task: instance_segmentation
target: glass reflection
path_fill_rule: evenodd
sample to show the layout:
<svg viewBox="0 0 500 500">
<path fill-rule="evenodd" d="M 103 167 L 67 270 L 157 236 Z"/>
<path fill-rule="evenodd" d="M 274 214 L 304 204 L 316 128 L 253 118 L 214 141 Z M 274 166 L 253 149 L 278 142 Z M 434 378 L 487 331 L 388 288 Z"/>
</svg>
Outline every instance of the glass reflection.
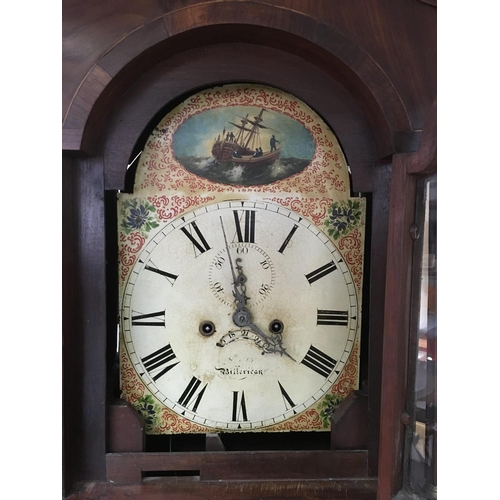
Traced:
<svg viewBox="0 0 500 500">
<path fill-rule="evenodd" d="M 410 376 L 413 371 L 413 387 L 408 388 L 411 399 L 408 406 L 409 411 L 413 416 L 407 438 L 405 481 L 407 493 L 417 494 L 417 498 L 432 499 L 437 498 L 436 460 L 437 446 L 437 392 L 436 375 L 437 353 L 437 302 L 436 298 L 437 282 L 436 207 L 437 180 L 435 175 L 419 181 L 417 191 L 417 224 L 420 229 L 420 235 L 415 245 L 414 264 L 414 293 L 412 318 L 413 328 L 412 346 L 410 350 Z"/>
</svg>

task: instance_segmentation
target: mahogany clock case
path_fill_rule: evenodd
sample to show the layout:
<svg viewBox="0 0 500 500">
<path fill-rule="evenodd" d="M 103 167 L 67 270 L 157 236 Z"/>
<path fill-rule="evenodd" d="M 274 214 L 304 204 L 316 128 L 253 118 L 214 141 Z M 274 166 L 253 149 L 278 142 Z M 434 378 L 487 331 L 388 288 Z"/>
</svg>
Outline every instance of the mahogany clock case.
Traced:
<svg viewBox="0 0 500 500">
<path fill-rule="evenodd" d="M 116 191 L 130 191 L 134 170 L 133 161 L 160 117 L 186 97 L 200 89 L 231 82 L 254 82 L 282 89 L 302 100 L 318 113 L 338 136 L 352 173 L 352 191 L 366 197 L 368 204 L 366 235 L 360 375 L 368 396 L 367 477 L 373 479 L 364 494 L 342 483 L 348 498 L 374 498 L 378 473 L 386 492 L 397 487 L 400 463 L 391 471 L 397 451 L 394 446 L 399 416 L 393 410 L 404 401 L 404 391 L 384 402 L 387 419 L 383 426 L 380 418 L 383 358 L 404 359 L 405 345 L 397 340 L 384 348 L 384 316 L 391 311 L 390 329 L 404 322 L 395 311 L 406 308 L 405 277 L 393 291 L 392 306 L 386 306 L 386 288 L 399 280 L 386 265 L 399 252 L 408 260 L 408 242 L 401 246 L 404 222 L 394 220 L 389 225 L 391 184 L 404 221 L 412 220 L 413 192 L 402 160 L 391 165 L 391 154 L 416 151 L 421 134 L 413 128 L 394 88 L 376 97 L 370 91 L 379 77 L 369 58 L 357 53 L 364 62 L 363 69 L 352 70 L 355 51 L 341 60 L 324 47 L 290 33 L 261 26 L 227 24 L 223 29 L 206 26 L 190 30 L 145 49 L 144 54 L 123 65 L 117 52 L 112 51 L 99 63 L 114 76 L 93 104 L 78 144 L 72 139 L 67 141 L 64 162 L 64 274 L 64 329 L 74 333 L 65 336 L 64 363 L 65 429 L 64 433 L 65 487 L 68 494 L 75 483 L 86 481 L 104 481 L 106 477 L 106 454 L 109 450 L 110 430 L 106 422 L 107 408 L 119 394 L 116 358 L 116 331 L 118 310 L 116 257 Z M 273 444 L 239 436 L 226 439 L 226 450 L 275 449 L 302 449 L 327 450 L 331 441 L 316 436 L 300 435 L 293 443 L 282 435 Z M 162 436 L 158 441 L 147 439 L 146 450 L 202 450 L 206 443 L 198 437 L 176 439 Z M 412 121 L 422 126 L 428 107 L 424 101 Z M 73 116 L 70 111 L 65 128 L 71 129 Z M 388 452 L 379 456 L 380 441 Z"/>
</svg>

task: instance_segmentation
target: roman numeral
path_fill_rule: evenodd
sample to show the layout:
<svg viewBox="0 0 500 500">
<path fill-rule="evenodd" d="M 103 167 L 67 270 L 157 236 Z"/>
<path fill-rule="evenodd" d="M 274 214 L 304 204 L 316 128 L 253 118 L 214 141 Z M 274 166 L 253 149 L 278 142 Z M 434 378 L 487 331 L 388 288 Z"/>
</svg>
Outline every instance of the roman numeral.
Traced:
<svg viewBox="0 0 500 500">
<path fill-rule="evenodd" d="M 293 227 L 287 236 L 283 243 L 278 251 L 278 252 L 283 254 L 284 251 L 299 226 L 296 224 L 295 223 Z"/>
<path fill-rule="evenodd" d="M 195 249 L 195 256 L 197 256 L 197 250 L 201 254 L 207 251 L 211 248 L 204 237 L 197 225 L 196 222 L 192 222 L 186 226 L 180 228 L 181 230 L 188 238 L 192 243 Z M 194 230 L 194 235 L 192 234 L 192 230 Z M 191 227 L 188 231 L 187 227 Z"/>
<path fill-rule="evenodd" d="M 233 391 L 232 419 L 233 423 L 234 422 L 240 421 L 240 415 L 244 421 L 248 421 L 246 407 L 244 392 L 245 391 L 241 391 L 241 400 L 239 396 L 239 391 Z"/>
<path fill-rule="evenodd" d="M 309 283 L 311 284 L 325 276 L 329 274 L 337 269 L 336 265 L 332 261 L 310 273 L 306 275 L 305 276 Z"/>
<path fill-rule="evenodd" d="M 180 397 L 178 401 L 179 404 L 187 408 L 194 400 L 194 405 L 192 409 L 193 412 L 196 412 L 201 400 L 204 395 L 207 383 L 198 394 L 195 400 L 193 398 L 202 382 L 200 380 L 193 376 L 191 380 L 186 388 Z"/>
<path fill-rule="evenodd" d="M 165 311 L 159 311 L 151 313 L 143 314 L 139 314 L 132 317 L 132 326 L 160 326 L 165 327 Z M 150 318 L 161 318 L 154 321 L 143 321 Z"/>
<path fill-rule="evenodd" d="M 243 229 L 241 224 L 239 214 L 237 210 L 234 210 L 233 212 L 237 235 L 238 242 L 243 243 L 255 243 L 255 211 L 247 210 L 243 211 L 244 214 Z"/>
<path fill-rule="evenodd" d="M 326 378 L 331 372 L 337 363 L 337 361 L 326 354 L 317 348 L 311 345 L 309 350 L 304 358 L 301 363 Z"/>
<path fill-rule="evenodd" d="M 174 285 L 175 281 L 178 277 L 178 275 L 175 275 L 166 271 L 160 269 L 154 265 L 152 261 L 149 261 L 149 264 L 146 265 L 144 269 L 157 274 L 163 276 L 173 285 Z"/>
<path fill-rule="evenodd" d="M 153 377 L 153 381 L 157 380 L 178 364 L 180 362 L 171 363 L 172 361 L 177 359 L 169 343 L 166 346 L 141 359 L 145 368 L 150 375 L 159 368 L 165 366 L 160 372 L 156 373 Z"/>
<path fill-rule="evenodd" d="M 278 383 L 283 399 L 286 409 L 287 410 L 289 410 L 295 406 L 295 404 L 292 400 L 279 381 L 278 382 Z M 295 410 L 294 413 L 296 413 Z"/>
<path fill-rule="evenodd" d="M 346 311 L 322 310 L 318 310 L 317 315 L 317 325 L 330 325 L 347 326 L 348 322 L 348 312 Z"/>
</svg>

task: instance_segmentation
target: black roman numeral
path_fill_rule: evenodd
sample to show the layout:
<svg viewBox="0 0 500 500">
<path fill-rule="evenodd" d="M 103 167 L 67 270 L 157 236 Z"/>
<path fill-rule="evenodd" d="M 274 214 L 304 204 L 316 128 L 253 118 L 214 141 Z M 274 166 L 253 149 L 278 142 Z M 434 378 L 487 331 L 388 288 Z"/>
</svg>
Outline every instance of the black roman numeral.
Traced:
<svg viewBox="0 0 500 500">
<path fill-rule="evenodd" d="M 132 317 L 132 325 L 137 326 L 165 326 L 165 311 L 159 311 L 151 313 L 143 314 L 139 314 Z M 143 321 L 151 318 L 160 318 L 153 321 Z"/>
<path fill-rule="evenodd" d="M 255 211 L 251 210 L 247 210 L 243 211 L 244 214 L 243 229 L 241 224 L 239 214 L 237 210 L 234 210 L 233 212 L 237 235 L 238 242 L 243 243 L 255 243 Z"/>
<path fill-rule="evenodd" d="M 283 254 L 284 251 L 299 226 L 296 224 L 294 224 L 294 225 L 290 232 L 287 236 L 283 243 L 278 251 L 278 252 Z"/>
<path fill-rule="evenodd" d="M 196 222 L 192 222 L 186 226 L 180 228 L 181 230 L 188 238 L 193 244 L 195 249 L 195 255 L 197 255 L 197 250 L 201 254 L 207 251 L 211 248 L 202 234 L 197 225 Z M 192 234 L 192 230 L 194 230 L 194 235 Z M 187 227 L 191 227 L 188 231 Z"/>
<path fill-rule="evenodd" d="M 169 282 L 173 285 L 178 277 L 178 275 L 175 275 L 166 271 L 160 269 L 153 264 L 152 261 L 149 261 L 149 264 L 146 265 L 144 269 L 165 277 Z"/>
<path fill-rule="evenodd" d="M 346 311 L 322 310 L 318 310 L 317 315 L 317 325 L 332 325 L 347 326 L 348 322 L 348 312 Z"/>
<path fill-rule="evenodd" d="M 287 411 L 295 406 L 295 404 L 283 387 L 279 381 L 278 382 L 278 383 L 283 399 L 286 409 Z M 294 413 L 296 413 L 295 410 Z"/>
<path fill-rule="evenodd" d="M 336 265 L 332 261 L 310 273 L 306 275 L 305 276 L 309 283 L 311 284 L 325 276 L 329 274 L 337 269 Z"/>
<path fill-rule="evenodd" d="M 180 397 L 178 401 L 179 404 L 187 408 L 188 408 L 192 401 L 194 401 L 194 405 L 192 409 L 193 412 L 196 412 L 202 398 L 205 392 L 207 385 L 206 383 L 203 388 L 197 395 L 196 399 L 193 399 L 202 381 L 193 376 L 191 380 L 186 388 Z"/>
<path fill-rule="evenodd" d="M 160 372 L 156 373 L 153 377 L 153 381 L 155 381 L 165 374 L 179 363 L 179 361 L 171 364 L 168 364 L 177 359 L 169 343 L 166 346 L 145 357 L 141 359 L 144 366 L 150 375 L 159 368 L 165 366 Z"/>
<path fill-rule="evenodd" d="M 337 363 L 337 361 L 326 354 L 317 348 L 311 345 L 309 350 L 304 358 L 301 363 L 326 378 L 331 372 Z"/>
<path fill-rule="evenodd" d="M 233 391 L 233 396 L 232 417 L 232 421 L 235 422 L 240 421 L 240 415 L 244 421 L 248 421 L 244 391 L 241 391 L 241 400 L 239 396 L 239 391 Z"/>
</svg>

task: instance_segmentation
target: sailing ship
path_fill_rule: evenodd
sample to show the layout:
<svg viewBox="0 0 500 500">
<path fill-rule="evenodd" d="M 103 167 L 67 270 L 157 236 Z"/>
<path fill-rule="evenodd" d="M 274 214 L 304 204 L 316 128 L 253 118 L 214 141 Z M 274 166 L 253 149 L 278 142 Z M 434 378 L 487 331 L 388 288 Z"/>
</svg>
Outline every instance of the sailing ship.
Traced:
<svg viewBox="0 0 500 500">
<path fill-rule="evenodd" d="M 277 132 L 273 129 L 263 124 L 263 120 L 262 116 L 266 109 L 262 108 L 257 116 L 253 116 L 253 121 L 247 114 L 245 117 L 238 115 L 241 125 L 233 122 L 227 122 L 236 127 L 237 132 L 223 130 L 222 135 L 215 139 L 212 148 L 212 156 L 220 163 L 225 163 L 231 161 L 236 164 L 246 166 L 267 166 L 272 164 L 279 158 L 281 151 L 281 147 L 275 144 L 280 142 L 272 136 L 273 147 L 267 152 L 262 151 L 260 132 L 261 129 L 267 129 Z"/>
</svg>

